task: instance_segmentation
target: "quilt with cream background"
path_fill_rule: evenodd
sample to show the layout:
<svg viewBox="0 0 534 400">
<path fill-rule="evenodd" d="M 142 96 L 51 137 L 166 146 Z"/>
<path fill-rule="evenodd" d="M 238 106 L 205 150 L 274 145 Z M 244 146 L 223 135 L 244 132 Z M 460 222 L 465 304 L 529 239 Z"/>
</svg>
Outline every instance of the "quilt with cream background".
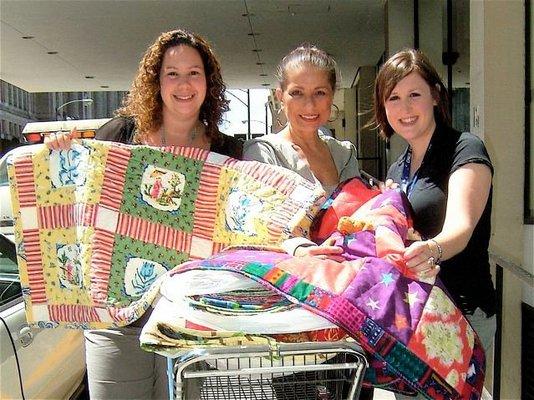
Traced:
<svg viewBox="0 0 534 400">
<path fill-rule="evenodd" d="M 149 306 L 157 292 L 157 279 L 172 268 L 190 259 L 204 259 L 229 245 L 242 244 L 276 245 L 288 237 L 307 235 L 312 217 L 324 199 L 323 191 L 304 179 L 285 169 L 251 161 L 243 162 L 219 154 L 192 148 L 159 148 L 127 145 L 93 140 L 83 140 L 75 143 L 69 151 L 52 151 L 41 145 L 30 146 L 8 163 L 19 267 L 28 321 L 41 327 L 62 325 L 70 327 L 97 328 L 126 325 L 138 319 Z"/>
</svg>

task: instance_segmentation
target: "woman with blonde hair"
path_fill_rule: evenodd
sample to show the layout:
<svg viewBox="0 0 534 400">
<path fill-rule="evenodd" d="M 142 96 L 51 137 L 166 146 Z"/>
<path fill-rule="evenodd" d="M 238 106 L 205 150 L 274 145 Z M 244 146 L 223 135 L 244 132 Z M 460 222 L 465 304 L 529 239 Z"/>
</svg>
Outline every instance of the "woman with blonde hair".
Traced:
<svg viewBox="0 0 534 400">
<path fill-rule="evenodd" d="M 329 194 L 342 182 L 350 178 L 360 176 L 355 145 L 347 141 L 340 141 L 332 137 L 321 134 L 320 130 L 328 121 L 331 116 L 338 77 L 336 61 L 327 52 L 312 44 L 303 44 L 290 51 L 280 62 L 277 69 L 278 86 L 276 90 L 276 97 L 280 102 L 288 123 L 280 132 L 249 141 L 245 144 L 244 158 L 284 167 L 319 185 Z M 298 256 L 310 255 L 340 260 L 339 255 L 343 252 L 340 247 L 327 245 L 319 246 L 304 238 L 294 238 L 285 242 L 283 246 L 288 253 Z"/>
</svg>

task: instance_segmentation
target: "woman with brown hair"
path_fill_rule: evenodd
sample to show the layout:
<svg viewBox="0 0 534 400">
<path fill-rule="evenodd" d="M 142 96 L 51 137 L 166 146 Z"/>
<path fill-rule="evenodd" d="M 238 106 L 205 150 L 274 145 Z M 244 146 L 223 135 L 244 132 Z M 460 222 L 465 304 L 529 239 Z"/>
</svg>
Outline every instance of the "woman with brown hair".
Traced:
<svg viewBox="0 0 534 400">
<path fill-rule="evenodd" d="M 123 107 L 118 110 L 116 117 L 101 127 L 96 133 L 96 139 L 125 143 L 158 146 L 183 146 L 200 148 L 241 159 L 242 143 L 232 137 L 222 134 L 218 129 L 223 113 L 228 110 L 228 101 L 224 98 L 225 87 L 221 74 L 220 65 L 208 43 L 196 34 L 180 29 L 161 34 L 147 50 L 140 63 L 138 71 Z M 86 358 L 90 396 L 96 399 L 162 399 L 168 397 L 166 370 L 166 360 L 162 356 L 140 350 L 139 335 L 149 312 L 139 320 L 123 328 L 85 331 Z M 45 142 L 51 149 L 68 149 L 77 132 L 51 135 Z"/>
<path fill-rule="evenodd" d="M 407 141 L 408 146 L 403 154 L 389 168 L 387 178 L 398 184 L 408 197 L 413 208 L 414 226 L 425 240 L 413 242 L 403 253 L 408 267 L 421 276 L 428 277 L 439 275 L 451 296 L 478 334 L 486 351 L 491 347 L 495 330 L 495 293 L 490 272 L 488 249 L 490 237 L 490 221 L 493 166 L 482 140 L 473 134 L 459 132 L 452 128 L 448 108 L 447 91 L 436 71 L 426 56 L 417 50 L 408 49 L 396 53 L 383 65 L 376 78 L 374 93 L 373 123 L 385 139 L 397 134 Z"/>
</svg>

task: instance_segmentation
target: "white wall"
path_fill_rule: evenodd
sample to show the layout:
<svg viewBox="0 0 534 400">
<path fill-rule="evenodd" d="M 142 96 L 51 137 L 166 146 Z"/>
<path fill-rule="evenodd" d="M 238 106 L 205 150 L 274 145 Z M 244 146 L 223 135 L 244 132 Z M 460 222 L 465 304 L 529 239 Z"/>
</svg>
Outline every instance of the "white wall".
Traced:
<svg viewBox="0 0 534 400">
<path fill-rule="evenodd" d="M 524 188 L 524 66 L 521 61 L 524 57 L 524 6 L 521 0 L 502 1 L 498 0 L 471 0 L 470 5 L 471 27 L 470 31 L 471 43 L 470 81 L 471 85 L 471 130 L 484 139 L 495 168 L 493 202 L 492 235 L 491 250 L 521 266 L 524 256 L 523 198 Z M 503 324 L 501 374 L 501 399 L 520 399 L 521 375 L 520 365 L 521 333 L 521 305 L 523 285 L 521 280 L 511 270 L 503 269 L 503 301 L 502 320 Z"/>
</svg>

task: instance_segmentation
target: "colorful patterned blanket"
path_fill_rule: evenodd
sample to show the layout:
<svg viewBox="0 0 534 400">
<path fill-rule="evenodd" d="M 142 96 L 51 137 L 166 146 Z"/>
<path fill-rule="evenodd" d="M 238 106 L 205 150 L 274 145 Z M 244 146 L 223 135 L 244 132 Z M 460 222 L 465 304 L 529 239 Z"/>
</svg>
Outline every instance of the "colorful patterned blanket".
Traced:
<svg viewBox="0 0 534 400">
<path fill-rule="evenodd" d="M 127 325 L 141 316 L 157 294 L 158 278 L 176 265 L 190 259 L 203 259 L 232 244 L 251 244 L 274 245 L 291 236 L 307 235 L 312 217 L 324 199 L 324 193 L 308 181 L 285 169 L 255 162 L 243 162 L 218 154 L 192 148 L 156 148 L 144 146 L 131 146 L 99 141 L 82 141 L 74 144 L 70 151 L 51 151 L 42 145 L 28 147 L 26 152 L 9 161 L 8 167 L 15 220 L 19 267 L 28 321 L 41 327 L 63 325 L 71 327 L 96 328 Z"/>
<path fill-rule="evenodd" d="M 350 219 L 352 226 L 351 233 L 334 233 L 337 243 L 344 248 L 346 261 L 341 263 L 315 258 L 295 258 L 281 253 L 252 248 L 228 250 L 204 260 L 189 262 L 171 272 L 162 287 L 162 299 L 168 312 L 161 312 L 159 302 L 141 335 L 142 346 L 162 351 L 175 347 L 183 348 L 226 344 L 246 343 L 269 336 L 273 340 L 270 321 L 278 320 L 277 312 L 286 311 L 289 304 L 296 305 L 333 323 L 359 342 L 368 353 L 371 366 L 366 377 L 373 385 L 404 393 L 417 391 L 432 399 L 479 399 L 482 393 L 485 365 L 485 356 L 478 337 L 439 281 L 423 280 L 407 276 L 406 267 L 400 255 L 409 241 L 411 226 L 405 197 L 397 191 L 389 191 L 373 198 L 358 209 Z M 250 310 L 253 301 L 243 296 L 244 288 L 228 287 L 203 285 L 176 296 L 169 289 L 174 281 L 185 281 L 193 271 L 213 271 L 215 277 L 222 272 L 233 272 L 260 284 L 279 296 L 264 302 L 266 309 L 257 308 Z M 243 322 L 228 325 L 234 317 L 244 318 L 248 310 L 250 317 L 257 318 L 257 313 L 266 313 L 265 325 L 257 327 Z M 287 330 L 299 325 L 299 320 L 295 317 Z M 177 299 L 185 303 L 185 308 L 177 307 Z M 287 307 L 273 311 L 272 304 Z M 312 331 L 331 328 L 315 326 Z M 191 310 L 175 314 L 172 310 Z"/>
</svg>

